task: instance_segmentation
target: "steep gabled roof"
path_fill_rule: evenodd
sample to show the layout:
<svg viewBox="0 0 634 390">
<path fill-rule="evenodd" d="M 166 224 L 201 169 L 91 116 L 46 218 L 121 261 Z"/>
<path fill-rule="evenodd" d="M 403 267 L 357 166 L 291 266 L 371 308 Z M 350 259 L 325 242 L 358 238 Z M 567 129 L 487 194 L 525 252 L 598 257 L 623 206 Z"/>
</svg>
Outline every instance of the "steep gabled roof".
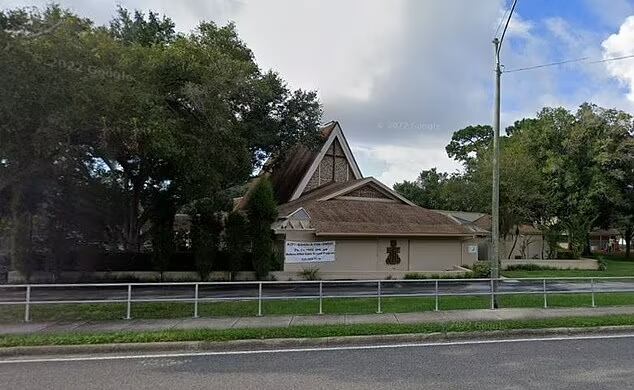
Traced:
<svg viewBox="0 0 634 390">
<path fill-rule="evenodd" d="M 270 177 L 271 182 L 273 186 L 275 196 L 278 203 L 282 203 L 289 200 L 302 179 L 318 155 L 320 149 L 314 150 L 302 145 L 296 145 L 291 149 L 283 162 L 276 166 Z"/>
<path fill-rule="evenodd" d="M 314 148 L 310 148 L 304 145 L 296 145 L 283 155 L 278 157 L 279 161 L 268 161 L 259 177 L 252 181 L 248 191 L 242 199 L 236 203 L 236 209 L 243 208 L 248 200 L 250 191 L 261 177 L 266 176 L 271 180 L 275 197 L 278 204 L 283 204 L 298 198 L 307 191 L 308 182 L 319 167 L 322 160 L 333 143 L 338 142 L 351 170 L 353 180 L 361 179 L 362 175 L 341 128 L 340 124 L 336 121 L 331 121 L 321 127 L 321 143 Z M 321 185 L 327 185 L 331 182 L 325 182 Z"/>
<path fill-rule="evenodd" d="M 293 200 L 299 198 L 305 190 L 309 181 L 318 168 L 323 158 L 335 140 L 337 140 L 341 146 L 344 154 L 352 170 L 354 179 L 361 179 L 363 176 L 360 170 L 352 152 L 344 135 L 340 125 L 337 121 L 335 121 L 328 124 L 322 131 L 322 136 L 327 136 L 321 148 L 304 174 L 301 180 L 297 185 L 289 200 Z"/>
</svg>

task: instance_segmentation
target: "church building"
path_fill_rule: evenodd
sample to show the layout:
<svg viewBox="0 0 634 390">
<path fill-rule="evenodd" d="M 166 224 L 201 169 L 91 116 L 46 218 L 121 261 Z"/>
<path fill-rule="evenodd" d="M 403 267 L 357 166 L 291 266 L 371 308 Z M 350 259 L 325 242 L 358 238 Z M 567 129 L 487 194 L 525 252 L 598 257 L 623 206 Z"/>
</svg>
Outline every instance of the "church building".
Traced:
<svg viewBox="0 0 634 390">
<path fill-rule="evenodd" d="M 297 279 L 300 272 L 317 269 L 322 279 L 401 278 L 408 273 L 440 273 L 446 271 L 461 273 L 466 270 L 460 266 L 469 265 L 478 260 L 478 237 L 482 237 L 482 230 L 461 223 L 452 216 L 417 206 L 373 177 L 363 177 L 339 123 L 333 120 L 321 129 L 322 144 L 313 150 L 301 145 L 292 148 L 279 164 L 270 164 L 274 169 L 266 173 L 272 182 L 278 206 L 279 217 L 272 227 L 277 239 L 277 248 L 284 256 L 284 269 L 277 277 Z"/>
</svg>

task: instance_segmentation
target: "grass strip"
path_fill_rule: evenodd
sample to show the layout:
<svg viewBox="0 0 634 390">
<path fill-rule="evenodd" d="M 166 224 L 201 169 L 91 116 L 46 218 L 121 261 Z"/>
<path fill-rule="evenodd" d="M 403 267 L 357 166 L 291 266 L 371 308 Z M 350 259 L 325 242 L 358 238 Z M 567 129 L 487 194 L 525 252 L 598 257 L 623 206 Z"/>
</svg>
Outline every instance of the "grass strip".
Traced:
<svg viewBox="0 0 634 390">
<path fill-rule="evenodd" d="M 31 306 L 31 319 L 36 322 L 57 321 L 96 321 L 119 320 L 126 314 L 126 304 L 51 304 Z M 185 303 L 162 302 L 163 303 L 133 303 L 131 312 L 134 319 L 159 319 L 185 318 L 193 316 L 193 303 Z M 227 302 L 199 303 L 199 313 L 200 317 L 245 317 L 257 315 L 257 301 L 233 301 Z M 329 298 L 323 300 L 323 311 L 327 314 L 368 314 L 375 313 L 377 309 L 377 298 Z M 317 299 L 299 299 L 295 300 L 263 301 L 263 315 L 309 315 L 318 313 L 319 303 Z M 388 313 L 401 313 L 430 311 L 435 309 L 435 299 L 431 297 L 382 297 L 382 311 Z M 439 300 L 439 310 L 480 309 L 490 308 L 490 296 L 441 296 Z M 520 295 L 499 295 L 500 308 L 536 308 L 543 307 L 543 296 L 539 294 L 524 294 Z M 591 294 L 553 294 L 548 295 L 548 307 L 590 307 L 592 302 Z M 594 298 L 597 306 L 611 306 L 634 305 L 634 293 L 597 293 Z M 0 323 L 20 323 L 24 317 L 24 307 L 21 305 L 0 307 Z"/>
<path fill-rule="evenodd" d="M 308 338 L 370 335 L 423 334 L 442 332 L 459 332 L 492 331 L 522 329 L 540 329 L 549 328 L 615 326 L 634 325 L 634 315 L 611 315 L 594 317 L 564 317 L 560 318 L 492 321 L 474 321 L 439 323 L 401 324 L 369 324 L 306 326 L 294 326 L 286 328 L 268 328 L 254 329 L 250 328 L 221 330 L 205 329 L 135 332 L 74 333 L 54 334 L 8 335 L 0 336 L 0 347 L 59 345 L 88 345 L 115 343 L 144 343 L 159 342 L 200 341 L 219 342 L 226 341 L 283 338 Z"/>
<path fill-rule="evenodd" d="M 502 271 L 502 276 L 512 278 L 538 278 L 561 277 L 585 277 L 589 278 L 608 277 L 625 277 L 630 276 L 634 277 L 634 258 L 630 259 L 614 257 L 616 258 L 606 258 L 607 269 L 602 271 L 598 270 L 544 270 L 528 271 L 524 270 L 510 271 Z"/>
</svg>

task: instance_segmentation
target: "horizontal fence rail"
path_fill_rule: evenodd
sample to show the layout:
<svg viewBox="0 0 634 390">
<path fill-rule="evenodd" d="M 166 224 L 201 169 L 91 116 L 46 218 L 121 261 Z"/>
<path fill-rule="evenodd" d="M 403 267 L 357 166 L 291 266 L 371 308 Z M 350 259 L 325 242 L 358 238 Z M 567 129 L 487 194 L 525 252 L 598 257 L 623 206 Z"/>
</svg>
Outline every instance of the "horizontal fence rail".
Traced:
<svg viewBox="0 0 634 390">
<path fill-rule="evenodd" d="M 31 321 L 31 307 L 36 305 L 77 304 L 125 304 L 124 319 L 131 319 L 133 303 L 193 303 L 193 318 L 199 318 L 199 303 L 242 301 L 257 301 L 257 316 L 263 316 L 263 301 L 296 300 L 319 300 L 318 314 L 323 314 L 323 299 L 370 298 L 376 299 L 376 313 L 382 313 L 382 299 L 424 297 L 433 298 L 434 311 L 440 310 L 439 303 L 442 297 L 464 297 L 471 296 L 490 297 L 490 309 L 496 309 L 498 297 L 516 295 L 542 295 L 544 308 L 549 308 L 548 295 L 559 294 L 590 294 L 592 307 L 596 307 L 596 295 L 608 293 L 634 293 L 634 277 L 550 277 L 552 278 L 448 279 L 361 280 L 269 281 L 219 282 L 115 283 L 61 284 L 26 284 L 0 285 L 0 306 L 24 305 L 24 322 Z M 73 299 L 80 294 L 84 295 L 85 299 Z M 336 290 L 328 294 L 328 289 Z M 95 290 L 91 295 L 87 290 Z M 56 293 L 60 298 L 54 299 Z"/>
</svg>

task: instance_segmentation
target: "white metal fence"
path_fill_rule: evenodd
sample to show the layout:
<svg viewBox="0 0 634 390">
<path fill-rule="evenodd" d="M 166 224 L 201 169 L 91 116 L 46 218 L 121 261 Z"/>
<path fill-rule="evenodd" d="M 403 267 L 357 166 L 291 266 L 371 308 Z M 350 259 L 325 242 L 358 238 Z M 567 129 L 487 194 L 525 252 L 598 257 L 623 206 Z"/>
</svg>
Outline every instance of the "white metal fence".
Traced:
<svg viewBox="0 0 634 390">
<path fill-rule="evenodd" d="M 35 305 L 78 304 L 101 304 L 122 303 L 126 306 L 124 319 L 132 319 L 133 304 L 169 302 L 192 303 L 193 318 L 199 318 L 199 303 L 231 301 L 257 301 L 257 316 L 263 316 L 262 302 L 266 301 L 311 299 L 319 301 L 318 314 L 323 314 L 323 299 L 352 298 L 376 298 L 376 313 L 382 313 L 382 299 L 398 297 L 434 297 L 434 310 L 439 311 L 441 297 L 456 296 L 490 296 L 490 308 L 495 309 L 498 297 L 510 295 L 543 295 L 543 308 L 549 307 L 549 294 L 590 294 L 589 306 L 596 307 L 596 295 L 603 293 L 634 293 L 634 277 L 563 277 L 557 278 L 471 279 L 429 279 L 334 281 L 278 281 L 136 283 L 58 284 L 26 284 L 0 285 L 1 305 L 24 305 L 24 322 L 31 321 L 31 307 Z M 634 295 L 630 304 L 634 304 Z"/>
</svg>

